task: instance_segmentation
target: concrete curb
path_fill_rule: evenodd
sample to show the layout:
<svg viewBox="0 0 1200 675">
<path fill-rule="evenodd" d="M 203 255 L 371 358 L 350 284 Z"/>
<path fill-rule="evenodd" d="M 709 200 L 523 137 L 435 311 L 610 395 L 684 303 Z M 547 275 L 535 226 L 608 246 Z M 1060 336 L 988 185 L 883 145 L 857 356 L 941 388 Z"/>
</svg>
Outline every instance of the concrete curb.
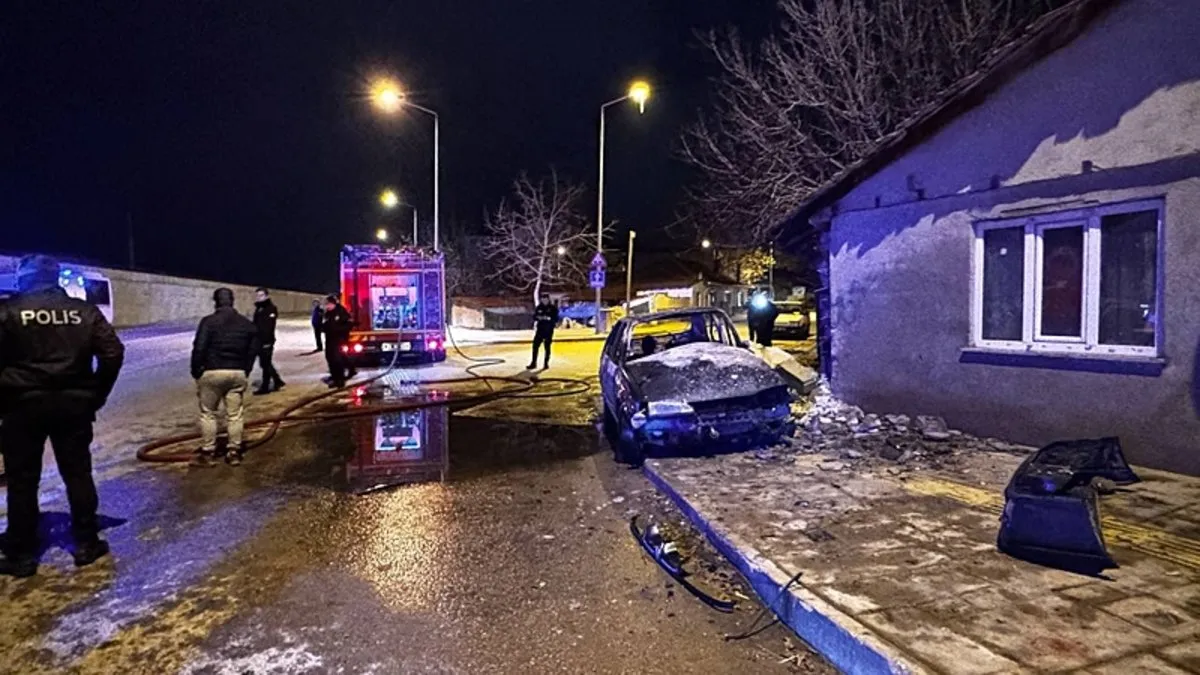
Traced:
<svg viewBox="0 0 1200 675">
<path fill-rule="evenodd" d="M 707 520 L 650 463 L 643 465 L 643 472 L 654 485 L 672 500 L 717 549 L 743 574 L 764 604 L 770 606 L 780 620 L 840 670 L 853 675 L 916 675 L 930 672 L 927 668 L 913 661 L 861 623 L 838 609 L 799 584 L 794 584 L 782 598 L 781 592 L 795 571 L 788 573 L 722 526 Z"/>
</svg>

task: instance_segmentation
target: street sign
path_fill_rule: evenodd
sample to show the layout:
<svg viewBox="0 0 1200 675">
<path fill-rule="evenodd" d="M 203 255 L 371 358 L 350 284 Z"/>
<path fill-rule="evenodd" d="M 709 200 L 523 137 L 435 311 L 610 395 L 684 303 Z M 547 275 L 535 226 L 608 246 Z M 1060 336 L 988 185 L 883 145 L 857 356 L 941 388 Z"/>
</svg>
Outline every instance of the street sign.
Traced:
<svg viewBox="0 0 1200 675">
<path fill-rule="evenodd" d="M 594 269 L 606 269 L 607 265 L 605 260 L 601 252 L 597 252 L 593 258 L 591 262 L 591 267 Z"/>
<path fill-rule="evenodd" d="M 602 268 L 592 268 L 589 272 L 588 278 L 590 287 L 594 289 L 603 289 L 606 284 L 606 271 Z"/>
</svg>

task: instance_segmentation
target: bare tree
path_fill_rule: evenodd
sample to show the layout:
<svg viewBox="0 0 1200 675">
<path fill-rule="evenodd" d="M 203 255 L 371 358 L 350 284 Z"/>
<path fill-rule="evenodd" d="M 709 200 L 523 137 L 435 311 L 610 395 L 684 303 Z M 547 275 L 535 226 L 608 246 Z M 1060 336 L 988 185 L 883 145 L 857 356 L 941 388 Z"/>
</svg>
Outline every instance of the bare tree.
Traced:
<svg viewBox="0 0 1200 675">
<path fill-rule="evenodd" d="M 903 122 L 937 100 L 949 85 L 979 68 L 989 53 L 1008 41 L 1033 18 L 1065 0 L 777 0 L 782 19 L 775 33 L 756 47 L 747 47 L 735 31 L 705 34 L 701 39 L 719 66 L 713 110 L 685 131 L 680 142 L 683 159 L 698 169 L 702 179 L 690 192 L 683 222 L 724 243 L 760 245 L 773 238 L 782 219 L 811 192 L 862 157 Z"/>
<path fill-rule="evenodd" d="M 581 212 L 580 205 L 587 192 L 584 186 L 563 181 L 553 170 L 550 175 L 534 183 L 524 173 L 515 181 L 513 196 L 501 202 L 495 213 L 486 215 L 485 224 L 489 236 L 483 241 L 482 252 L 495 269 L 491 276 L 516 292 L 532 292 L 535 305 L 543 288 L 547 286 L 578 286 L 584 279 L 590 258 L 588 252 L 595 236 L 594 226 Z"/>
</svg>

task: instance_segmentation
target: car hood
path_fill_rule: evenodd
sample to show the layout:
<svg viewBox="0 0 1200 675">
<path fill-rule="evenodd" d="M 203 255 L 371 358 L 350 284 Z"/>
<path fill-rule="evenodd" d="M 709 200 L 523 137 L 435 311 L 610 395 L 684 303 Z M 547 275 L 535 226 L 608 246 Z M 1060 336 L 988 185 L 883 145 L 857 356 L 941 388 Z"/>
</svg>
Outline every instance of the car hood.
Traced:
<svg viewBox="0 0 1200 675">
<path fill-rule="evenodd" d="M 645 401 L 682 401 L 692 403 L 711 401 L 755 395 L 765 390 L 784 385 L 783 380 L 765 362 L 748 350 L 717 343 L 694 343 L 677 347 L 630 362 L 626 366 L 626 370 L 635 388 Z"/>
</svg>

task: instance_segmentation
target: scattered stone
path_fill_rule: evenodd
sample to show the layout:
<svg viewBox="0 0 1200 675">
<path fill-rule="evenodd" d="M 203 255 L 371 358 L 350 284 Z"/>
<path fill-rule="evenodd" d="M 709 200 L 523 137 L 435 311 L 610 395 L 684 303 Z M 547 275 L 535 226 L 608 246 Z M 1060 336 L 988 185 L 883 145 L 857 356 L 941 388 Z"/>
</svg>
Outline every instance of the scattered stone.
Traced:
<svg viewBox="0 0 1200 675">
<path fill-rule="evenodd" d="M 849 459 L 861 459 L 865 454 L 859 450 L 851 449 L 846 451 L 842 456 Z"/>
<path fill-rule="evenodd" d="M 840 471 L 846 466 L 842 462 L 832 461 L 823 461 L 818 466 L 821 470 L 828 471 Z"/>
<path fill-rule="evenodd" d="M 939 441 L 944 441 L 948 440 L 952 437 L 951 433 L 945 431 L 941 431 L 926 429 L 922 429 L 922 436 L 928 440 Z"/>
<path fill-rule="evenodd" d="M 879 453 L 881 457 L 890 461 L 898 461 L 904 453 L 901 449 L 889 444 L 882 448 Z"/>
<path fill-rule="evenodd" d="M 612 503 L 616 504 L 620 504 L 624 502 L 626 497 L 622 496 L 617 496 L 612 499 Z"/>
</svg>

